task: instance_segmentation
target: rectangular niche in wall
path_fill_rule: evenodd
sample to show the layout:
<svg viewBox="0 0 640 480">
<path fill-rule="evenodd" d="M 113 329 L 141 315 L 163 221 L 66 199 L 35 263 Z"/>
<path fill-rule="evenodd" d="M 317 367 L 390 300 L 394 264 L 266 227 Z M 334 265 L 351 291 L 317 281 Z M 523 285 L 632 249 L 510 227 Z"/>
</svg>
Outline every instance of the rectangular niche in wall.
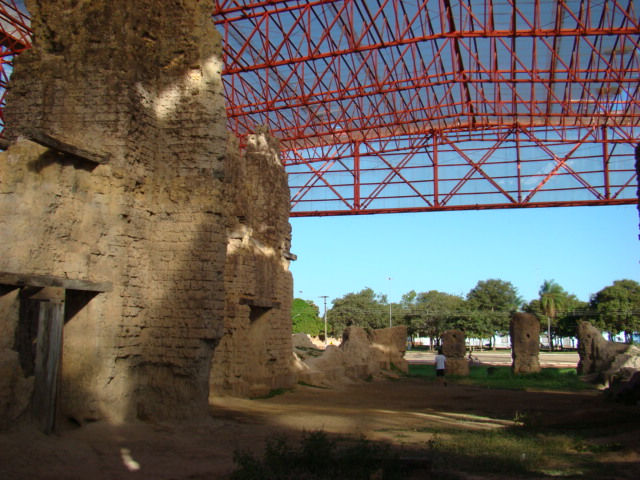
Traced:
<svg viewBox="0 0 640 480">
<path fill-rule="evenodd" d="M 0 293 L 5 294 L 20 289 L 19 295 L 15 298 L 19 302 L 15 331 L 14 348 L 18 353 L 19 361 L 25 377 L 34 376 L 32 414 L 44 433 L 52 433 L 55 429 L 58 392 L 58 386 L 61 370 L 64 323 L 71 318 L 98 293 L 112 290 L 111 283 L 99 283 L 48 276 L 0 272 Z M 70 305 L 66 309 L 67 299 Z"/>
</svg>

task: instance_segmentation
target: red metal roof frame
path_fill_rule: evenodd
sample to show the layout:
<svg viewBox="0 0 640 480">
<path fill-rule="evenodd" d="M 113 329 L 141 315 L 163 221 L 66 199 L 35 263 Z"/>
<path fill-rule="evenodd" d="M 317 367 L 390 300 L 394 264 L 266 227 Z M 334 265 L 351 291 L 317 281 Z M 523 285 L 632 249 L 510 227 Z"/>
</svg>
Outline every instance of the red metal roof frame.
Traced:
<svg viewBox="0 0 640 480">
<path fill-rule="evenodd" d="M 635 0 L 313 0 L 216 0 L 213 18 L 223 37 L 223 55 L 229 129 L 242 139 L 259 125 L 267 125 L 280 142 L 291 189 L 292 216 L 309 216 L 498 208 L 632 204 L 638 202 L 634 149 L 640 138 L 640 17 Z M 15 48 L 20 51 L 24 36 L 4 35 L 16 39 Z M 29 27 L 21 16 L 15 26 Z M 0 9 L 14 2 L 0 0 Z"/>
<path fill-rule="evenodd" d="M 265 124 L 281 140 L 284 164 L 289 174 L 293 216 L 331 215 L 491 208 L 629 204 L 637 202 L 634 147 L 640 136 L 639 16 L 633 1 L 504 0 L 466 1 L 441 0 L 218 1 L 213 17 L 224 38 L 224 79 L 227 91 L 229 126 L 240 137 Z"/>
<path fill-rule="evenodd" d="M 0 128 L 4 128 L 4 120 L 3 109 L 5 102 L 5 95 L 12 69 L 13 56 L 31 47 L 31 40 L 32 32 L 30 26 L 30 20 L 24 9 L 22 2 L 17 2 L 13 0 L 0 0 Z"/>
</svg>

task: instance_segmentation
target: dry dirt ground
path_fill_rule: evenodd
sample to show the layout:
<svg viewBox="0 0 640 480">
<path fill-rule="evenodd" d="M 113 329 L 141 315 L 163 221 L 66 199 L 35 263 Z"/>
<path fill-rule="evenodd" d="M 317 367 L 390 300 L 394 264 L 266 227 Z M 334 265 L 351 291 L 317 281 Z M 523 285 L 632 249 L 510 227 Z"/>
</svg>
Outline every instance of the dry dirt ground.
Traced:
<svg viewBox="0 0 640 480">
<path fill-rule="evenodd" d="M 419 431 L 425 427 L 439 426 L 466 429 L 481 429 L 512 425 L 517 414 L 526 412 L 540 424 L 593 422 L 619 424 L 623 418 L 639 406 L 627 407 L 605 401 L 597 392 L 581 393 L 563 393 L 495 390 L 452 384 L 446 387 L 438 387 L 422 379 L 380 377 L 370 382 L 356 382 L 325 389 L 299 385 L 286 393 L 267 399 L 251 400 L 226 397 L 213 399 L 211 407 L 211 417 L 201 422 L 180 425 L 147 423 L 120 425 L 97 423 L 77 428 L 62 426 L 57 434 L 47 437 L 28 425 L 0 435 L 0 480 L 89 479 L 200 480 L 225 478 L 234 468 L 233 455 L 236 450 L 260 451 L 269 437 L 283 433 L 295 441 L 305 431 L 322 430 L 328 434 L 359 436 L 392 443 L 406 456 L 420 455 L 432 434 Z M 602 441 L 623 443 L 623 450 L 602 460 L 628 463 L 628 475 L 607 478 L 640 478 L 640 427 L 636 424 L 618 428 Z M 431 478 L 427 474 L 414 478 Z M 426 357 L 415 361 L 429 361 Z"/>
</svg>

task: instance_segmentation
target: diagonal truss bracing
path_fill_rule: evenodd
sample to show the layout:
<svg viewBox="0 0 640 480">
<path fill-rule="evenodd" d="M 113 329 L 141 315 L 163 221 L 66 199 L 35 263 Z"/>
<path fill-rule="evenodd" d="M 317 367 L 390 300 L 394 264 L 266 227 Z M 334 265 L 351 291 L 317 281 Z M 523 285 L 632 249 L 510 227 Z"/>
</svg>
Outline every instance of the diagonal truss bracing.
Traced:
<svg viewBox="0 0 640 480">
<path fill-rule="evenodd" d="M 285 166 L 289 174 L 294 215 L 328 215 L 409 211 L 573 205 L 601 205 L 637 202 L 633 152 L 640 133 L 640 29 L 638 8 L 633 0 L 592 1 L 588 0 L 484 0 L 359 0 L 311 2 L 287 1 L 263 2 L 219 2 L 213 16 L 224 37 L 225 75 L 229 104 L 229 127 L 240 136 L 265 123 L 281 141 Z"/>
<path fill-rule="evenodd" d="M 223 37 L 224 72 L 229 130 L 242 139 L 259 125 L 266 125 L 281 142 L 284 165 L 289 175 L 293 216 L 494 208 L 620 204 L 637 202 L 634 148 L 640 140 L 640 11 L 636 0 L 215 0 L 212 18 Z M 0 0 L 3 69 L 0 88 L 3 93 L 12 55 L 28 47 L 30 35 L 28 17 L 16 7 L 15 0 Z"/>
</svg>

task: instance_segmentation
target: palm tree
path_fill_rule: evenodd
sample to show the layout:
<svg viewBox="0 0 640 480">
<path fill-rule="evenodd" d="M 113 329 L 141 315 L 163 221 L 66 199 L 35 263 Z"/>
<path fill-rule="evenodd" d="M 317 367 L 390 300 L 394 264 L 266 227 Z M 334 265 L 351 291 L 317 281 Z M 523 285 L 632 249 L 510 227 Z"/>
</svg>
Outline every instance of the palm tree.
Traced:
<svg viewBox="0 0 640 480">
<path fill-rule="evenodd" d="M 547 320 L 549 347 L 552 351 L 553 345 L 551 334 L 551 320 L 555 319 L 557 311 L 562 308 L 562 306 L 566 297 L 566 293 L 560 285 L 553 280 L 545 280 L 539 290 L 540 301 L 540 305 Z"/>
</svg>

